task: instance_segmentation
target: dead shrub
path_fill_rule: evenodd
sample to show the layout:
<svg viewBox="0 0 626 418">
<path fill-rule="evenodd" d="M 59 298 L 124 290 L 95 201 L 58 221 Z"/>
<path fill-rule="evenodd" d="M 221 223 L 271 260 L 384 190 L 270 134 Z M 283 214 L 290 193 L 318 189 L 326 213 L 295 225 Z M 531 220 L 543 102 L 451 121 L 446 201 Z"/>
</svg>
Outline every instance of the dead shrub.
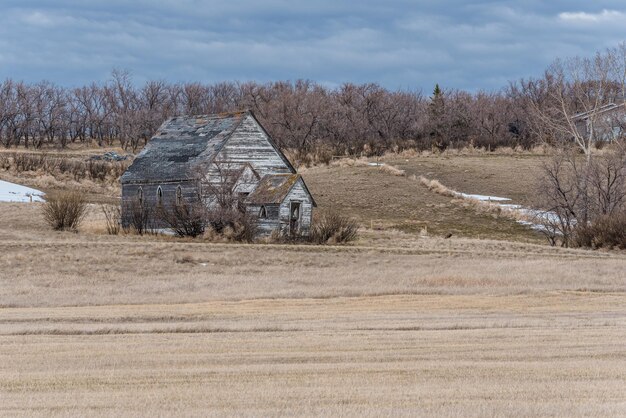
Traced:
<svg viewBox="0 0 626 418">
<path fill-rule="evenodd" d="M 223 237 L 230 241 L 245 242 L 253 242 L 257 234 L 257 227 L 255 219 L 245 211 L 245 208 L 216 206 L 207 210 L 207 225 L 210 226 L 215 235 Z"/>
<path fill-rule="evenodd" d="M 317 244 L 322 244 L 331 243 L 331 244 L 352 242 L 358 238 L 358 230 L 359 226 L 357 222 L 332 210 L 328 210 L 314 217 L 310 235 L 310 241 Z"/>
<path fill-rule="evenodd" d="M 121 225 L 121 210 L 120 206 L 116 205 L 101 205 L 101 209 L 104 215 L 106 224 L 106 230 L 109 235 L 115 235 L 119 234 L 120 229 Z"/>
<path fill-rule="evenodd" d="M 153 219 L 153 209 L 149 206 L 147 202 L 141 202 L 138 200 L 132 200 L 132 201 L 124 203 L 122 226 L 123 230 L 127 233 L 134 232 L 140 235 L 151 232 L 155 229 Z"/>
<path fill-rule="evenodd" d="M 573 246 L 593 248 L 606 248 L 611 249 L 613 248 L 626 249 L 626 212 L 622 212 L 618 214 L 603 216 L 592 223 L 587 225 L 575 225 L 573 236 Z"/>
<path fill-rule="evenodd" d="M 9 154 L 5 153 L 0 153 L 0 169 L 4 170 L 8 170 L 10 169 L 12 164 L 11 157 Z"/>
<path fill-rule="evenodd" d="M 87 172 L 90 178 L 97 181 L 104 181 L 106 178 L 109 171 L 108 163 L 94 160 L 88 160 L 86 166 Z"/>
<path fill-rule="evenodd" d="M 39 169 L 43 169 L 47 164 L 48 157 L 43 154 L 17 153 L 13 153 L 13 163 L 15 167 L 16 171 L 20 172 L 29 171 L 35 171 Z"/>
<path fill-rule="evenodd" d="M 86 215 L 87 204 L 82 194 L 74 190 L 69 192 L 62 192 L 48 197 L 42 208 L 42 212 L 45 220 L 54 230 L 76 230 Z"/>
<path fill-rule="evenodd" d="M 206 228 L 208 222 L 207 217 L 207 211 L 205 207 L 201 202 L 191 203 L 180 202 L 180 204 L 176 204 L 169 206 L 160 206 L 157 210 L 157 218 L 179 237 L 196 237 L 203 234 Z"/>
<path fill-rule="evenodd" d="M 87 178 L 99 182 L 105 182 L 109 178 L 117 180 L 131 163 L 127 161 L 109 161 L 87 160 L 86 162 L 80 159 L 64 157 L 55 157 L 44 154 L 13 152 L 15 153 L 4 153 L 0 154 L 0 169 L 7 170 L 13 170 L 17 173 L 31 171 L 42 171 L 53 176 L 61 174 L 70 174 L 76 182 Z"/>
<path fill-rule="evenodd" d="M 257 235 L 258 230 L 256 222 L 250 215 L 245 212 L 239 216 L 233 227 L 232 239 L 238 242 L 253 242 Z"/>
<path fill-rule="evenodd" d="M 81 161 L 72 161 L 69 165 L 70 169 L 71 170 L 69 170 L 72 175 L 74 179 L 74 180 L 78 182 L 85 177 L 85 173 L 86 169 L 85 167 L 85 163 Z"/>
</svg>

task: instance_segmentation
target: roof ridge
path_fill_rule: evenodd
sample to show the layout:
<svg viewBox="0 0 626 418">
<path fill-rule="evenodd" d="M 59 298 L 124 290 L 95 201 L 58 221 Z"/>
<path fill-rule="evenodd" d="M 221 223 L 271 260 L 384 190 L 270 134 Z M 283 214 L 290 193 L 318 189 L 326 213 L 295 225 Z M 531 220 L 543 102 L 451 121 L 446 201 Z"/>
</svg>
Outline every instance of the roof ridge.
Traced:
<svg viewBox="0 0 626 418">
<path fill-rule="evenodd" d="M 241 110 L 221 112 L 215 113 L 191 114 L 184 114 L 170 117 L 166 121 L 173 119 L 180 118 L 188 119 L 199 118 L 207 118 L 209 119 L 226 118 L 238 116 L 241 116 L 252 113 L 251 110 L 246 108 Z"/>
</svg>

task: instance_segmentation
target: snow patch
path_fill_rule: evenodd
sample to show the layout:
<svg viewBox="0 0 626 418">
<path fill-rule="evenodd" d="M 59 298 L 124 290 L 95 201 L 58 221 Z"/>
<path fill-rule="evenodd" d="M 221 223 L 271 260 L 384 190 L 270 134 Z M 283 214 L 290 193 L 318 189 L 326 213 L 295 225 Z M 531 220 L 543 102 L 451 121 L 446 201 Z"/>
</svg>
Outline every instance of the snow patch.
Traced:
<svg viewBox="0 0 626 418">
<path fill-rule="evenodd" d="M 484 202 L 496 202 L 498 206 L 504 209 L 520 214 L 522 218 L 539 220 L 541 222 L 545 222 L 545 224 L 556 224 L 559 220 L 558 216 L 555 212 L 537 210 L 525 207 L 521 205 L 517 204 L 497 203 L 510 201 L 513 199 L 501 197 L 455 192 L 456 195 L 463 198 L 476 200 Z M 544 224 L 532 222 L 528 220 L 517 220 L 518 223 L 537 231 L 546 231 L 549 229 Z"/>
<path fill-rule="evenodd" d="M 38 190 L 12 183 L 0 180 L 0 202 L 42 202 L 44 201 L 43 197 L 44 193 Z"/>
<path fill-rule="evenodd" d="M 506 201 L 511 201 L 511 199 L 502 197 L 484 195 L 476 194 L 469 194 L 461 193 L 457 192 L 456 194 L 462 198 L 478 200 L 479 201 L 485 201 L 489 202 L 491 201 L 495 202 Z"/>
</svg>

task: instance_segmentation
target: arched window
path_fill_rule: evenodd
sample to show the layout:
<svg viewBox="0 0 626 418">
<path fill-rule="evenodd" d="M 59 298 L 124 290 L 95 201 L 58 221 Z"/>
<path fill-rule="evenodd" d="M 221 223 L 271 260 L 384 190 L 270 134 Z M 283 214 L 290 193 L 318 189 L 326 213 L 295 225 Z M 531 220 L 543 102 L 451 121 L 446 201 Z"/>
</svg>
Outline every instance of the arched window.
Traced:
<svg viewBox="0 0 626 418">
<path fill-rule="evenodd" d="M 142 205 L 143 203 L 143 190 L 142 186 L 140 186 L 137 191 L 137 196 L 139 204 Z"/>
<path fill-rule="evenodd" d="M 259 215 L 258 215 L 260 219 L 265 219 L 267 218 L 267 214 L 266 207 L 262 205 L 259 211 Z"/>
<path fill-rule="evenodd" d="M 178 186 L 176 190 L 176 205 L 180 205 L 182 202 L 182 190 L 180 186 Z"/>
<path fill-rule="evenodd" d="M 160 185 L 157 189 L 157 204 L 160 205 L 162 204 L 162 199 L 163 195 L 161 186 Z"/>
</svg>

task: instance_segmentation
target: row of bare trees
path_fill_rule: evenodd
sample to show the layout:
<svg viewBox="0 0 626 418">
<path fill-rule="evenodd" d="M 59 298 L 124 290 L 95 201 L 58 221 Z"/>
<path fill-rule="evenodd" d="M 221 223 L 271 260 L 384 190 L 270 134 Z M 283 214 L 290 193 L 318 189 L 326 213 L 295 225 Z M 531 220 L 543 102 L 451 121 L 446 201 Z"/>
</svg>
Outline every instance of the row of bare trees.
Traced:
<svg viewBox="0 0 626 418">
<path fill-rule="evenodd" d="M 519 106 L 511 92 L 470 94 L 462 91 L 437 89 L 430 98 L 417 91 L 389 91 L 376 84 L 345 84 L 337 88 L 328 88 L 311 81 L 256 83 L 227 82 L 214 84 L 187 83 L 174 85 L 163 81 L 150 81 L 137 88 L 127 72 L 114 71 L 109 82 L 74 88 L 63 88 L 48 82 L 30 84 L 8 80 L 0 83 L 0 141 L 4 147 L 21 146 L 39 148 L 46 146 L 66 147 L 68 143 L 92 141 L 100 145 L 118 145 L 133 152 L 139 150 L 167 117 L 183 114 L 207 114 L 244 109 L 252 110 L 283 148 L 293 151 L 299 159 L 323 159 L 333 155 L 379 154 L 386 151 L 409 148 L 424 149 L 472 145 L 493 148 L 500 146 L 531 146 L 534 140 L 528 128 L 527 113 Z"/>
</svg>

